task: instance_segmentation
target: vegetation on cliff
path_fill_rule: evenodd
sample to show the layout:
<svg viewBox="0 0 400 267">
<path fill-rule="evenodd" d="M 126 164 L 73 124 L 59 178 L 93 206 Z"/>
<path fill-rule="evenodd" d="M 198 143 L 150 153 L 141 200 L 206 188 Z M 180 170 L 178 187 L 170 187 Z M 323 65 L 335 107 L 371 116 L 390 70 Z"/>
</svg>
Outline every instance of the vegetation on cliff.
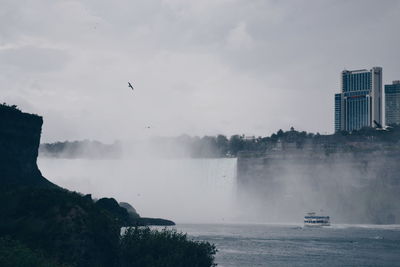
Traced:
<svg viewBox="0 0 400 267">
<path fill-rule="evenodd" d="M 193 137 L 186 135 L 168 138 L 153 138 L 150 142 L 150 148 L 156 148 L 156 151 L 162 156 L 204 158 L 237 157 L 241 152 L 266 153 L 282 149 L 292 148 L 300 150 L 306 148 L 331 153 L 336 151 L 355 152 L 359 151 L 363 152 L 385 148 L 394 149 L 394 147 L 400 148 L 400 125 L 394 125 L 386 130 L 367 127 L 349 133 L 344 131 L 328 135 L 315 134 L 304 131 L 297 131 L 293 127 L 288 131 L 279 130 L 269 136 L 263 137 L 248 136 L 242 135 L 233 135 L 229 138 L 223 135 L 198 137 Z M 86 140 L 84 141 L 75 141 L 71 142 L 67 141 L 41 145 L 41 155 L 49 157 L 82 157 L 90 158 L 105 157 L 113 157 L 123 150 L 124 144 L 119 142 L 109 145 L 105 145 L 99 142 Z"/>
<path fill-rule="evenodd" d="M 82 140 L 84 141 L 69 141 L 50 143 L 42 144 L 39 149 L 41 156 L 47 157 L 66 158 L 118 158 L 121 156 L 122 150 L 121 144 L 118 142 L 111 144 L 104 144 L 98 141 Z"/>
<path fill-rule="evenodd" d="M 8 237 L 0 237 L 0 266 L 5 267 L 69 267 L 66 265 L 58 263 L 54 260 L 45 257 L 42 252 L 38 251 L 34 251 L 21 243 Z"/>
<path fill-rule="evenodd" d="M 18 188 L 1 192 L 0 197 L 2 218 L 0 222 L 0 236 L 8 236 L 23 243 L 30 248 L 43 250 L 48 257 L 56 259 L 60 262 L 69 264 L 73 266 L 113 266 L 118 248 L 120 223 L 110 214 L 97 207 L 90 197 L 83 197 L 79 194 L 60 189 L 36 187 L 19 187 Z"/>
<path fill-rule="evenodd" d="M 120 230 L 122 226 L 132 225 L 144 225 L 140 217 L 129 215 L 125 209 L 119 206 L 115 200 L 106 198 L 94 202 L 89 195 L 85 196 L 59 188 L 32 187 L 30 186 L 0 191 L 0 214 L 2 214 L 0 222 L 0 237 L 8 237 L 33 250 L 43 251 L 44 258 L 72 266 L 121 266 L 119 262 L 126 258 L 130 248 L 123 245 L 127 242 L 136 242 L 136 235 L 120 237 Z M 209 243 L 200 243 L 188 240 L 185 235 L 185 240 L 181 239 L 180 245 L 171 241 L 168 248 L 182 258 L 175 258 L 186 262 L 189 257 L 194 266 L 212 266 L 210 265 L 199 265 L 199 259 L 191 258 L 189 252 L 186 247 L 198 247 L 197 255 L 201 258 L 207 259 L 211 257 L 213 250 L 204 251 L 203 246 Z M 147 250 L 155 251 L 164 250 L 169 239 L 158 239 L 158 231 L 152 231 L 142 238 L 143 244 L 135 244 L 142 248 L 141 254 L 136 253 L 130 256 L 140 263 L 154 262 L 146 256 Z M 175 265 L 162 265 L 169 261 L 161 254 L 157 256 L 161 265 L 145 265 L 148 266 L 177 266 Z M 22 250 L 22 256 L 26 255 L 28 263 L 33 257 L 29 251 Z M 12 258 L 20 254 L 19 250 L 12 250 L 10 254 Z M 143 266 L 141 265 L 129 265 L 125 262 L 123 266 Z M 135 228 L 137 233 L 143 229 Z M 178 233 L 170 236 L 177 237 Z"/>
<path fill-rule="evenodd" d="M 189 266 L 194 267 L 200 267 L 217 266 L 214 262 L 214 256 L 217 251 L 214 245 L 207 242 L 190 241 L 185 234 L 179 233 L 174 230 L 170 230 L 164 229 L 160 231 L 155 230 L 151 230 L 147 227 L 143 228 L 136 227 L 127 229 L 125 234 L 121 238 L 119 244 L 118 254 L 114 260 L 114 265 L 108 266 L 132 267 L 185 267 Z M 84 265 L 74 264 L 68 265 L 47 255 L 50 253 L 44 253 L 40 250 L 36 249 L 31 249 L 19 241 L 14 240 L 8 237 L 0 237 L 0 266 L 5 267 L 62 267 L 85 266 L 106 266 L 108 265 Z"/>
</svg>

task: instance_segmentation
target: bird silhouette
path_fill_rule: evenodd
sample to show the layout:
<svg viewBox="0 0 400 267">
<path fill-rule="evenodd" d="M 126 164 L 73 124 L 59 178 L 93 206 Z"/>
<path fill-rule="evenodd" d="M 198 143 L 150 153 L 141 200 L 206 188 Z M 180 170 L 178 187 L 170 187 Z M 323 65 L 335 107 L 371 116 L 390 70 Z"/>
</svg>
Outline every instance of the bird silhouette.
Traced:
<svg viewBox="0 0 400 267">
<path fill-rule="evenodd" d="M 134 89 L 130 82 L 128 82 L 128 87 L 130 87 L 133 91 Z"/>
</svg>

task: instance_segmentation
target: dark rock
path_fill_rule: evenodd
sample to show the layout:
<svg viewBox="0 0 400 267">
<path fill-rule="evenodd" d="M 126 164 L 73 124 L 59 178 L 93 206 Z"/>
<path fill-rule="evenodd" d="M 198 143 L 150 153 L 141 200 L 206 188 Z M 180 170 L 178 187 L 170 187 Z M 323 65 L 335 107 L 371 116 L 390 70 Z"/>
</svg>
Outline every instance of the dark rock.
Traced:
<svg viewBox="0 0 400 267">
<path fill-rule="evenodd" d="M 55 186 L 42 176 L 37 166 L 37 162 L 38 150 L 40 142 L 41 129 L 43 122 L 42 117 L 36 115 L 24 113 L 19 110 L 14 106 L 0 105 L 0 187 L 5 187 L 22 185 L 45 186 Z"/>
<path fill-rule="evenodd" d="M 150 218 L 142 217 L 136 220 L 138 225 L 153 226 L 172 226 L 176 224 L 173 221 L 159 218 Z"/>
<path fill-rule="evenodd" d="M 133 207 L 126 203 L 122 205 L 128 208 L 121 207 L 114 198 L 103 198 L 94 203 L 90 195 L 83 195 L 63 189 L 53 184 L 42 176 L 37 166 L 38 150 L 43 120 L 39 116 L 21 112 L 14 106 L 0 105 L 0 204 L 0 238 L 9 237 L 35 251 L 43 251 L 45 257 L 61 263 L 79 267 L 84 266 L 112 267 L 118 265 L 118 253 L 121 226 L 145 225 L 166 223 L 171 224 L 172 222 L 160 219 L 140 218 Z"/>
<path fill-rule="evenodd" d="M 137 212 L 135 208 L 128 203 L 124 202 L 120 202 L 119 205 L 120 206 L 126 209 L 130 215 L 131 215 L 136 218 L 139 218 L 140 216 Z"/>
<path fill-rule="evenodd" d="M 115 199 L 111 198 L 103 198 L 98 200 L 95 204 L 97 207 L 103 210 L 109 214 L 109 216 L 113 217 L 116 222 L 122 227 L 135 226 L 144 226 L 153 225 L 166 226 L 175 225 L 175 223 L 169 220 L 158 218 L 142 218 L 130 204 L 122 202 L 122 205 L 118 203 Z"/>
<path fill-rule="evenodd" d="M 135 224 L 133 220 L 134 218 L 129 214 L 127 210 L 119 205 L 117 201 L 113 198 L 100 198 L 95 204 L 96 206 L 105 211 L 111 216 L 115 218 L 115 219 L 121 227 L 126 226 L 130 226 Z"/>
</svg>

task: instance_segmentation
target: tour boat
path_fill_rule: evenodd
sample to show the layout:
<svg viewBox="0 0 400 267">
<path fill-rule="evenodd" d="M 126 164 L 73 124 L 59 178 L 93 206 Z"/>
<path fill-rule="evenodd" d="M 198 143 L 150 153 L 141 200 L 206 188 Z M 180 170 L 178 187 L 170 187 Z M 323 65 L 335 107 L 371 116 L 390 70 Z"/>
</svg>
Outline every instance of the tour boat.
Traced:
<svg viewBox="0 0 400 267">
<path fill-rule="evenodd" d="M 330 226 L 330 217 L 328 216 L 317 216 L 315 212 L 310 212 L 305 216 L 304 217 L 304 226 Z"/>
</svg>

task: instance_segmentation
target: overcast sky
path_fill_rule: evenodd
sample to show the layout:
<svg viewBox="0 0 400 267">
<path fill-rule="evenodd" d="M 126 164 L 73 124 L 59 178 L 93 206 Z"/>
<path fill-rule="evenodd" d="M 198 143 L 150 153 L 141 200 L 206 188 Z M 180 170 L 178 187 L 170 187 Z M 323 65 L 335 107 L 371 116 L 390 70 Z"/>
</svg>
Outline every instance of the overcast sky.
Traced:
<svg viewBox="0 0 400 267">
<path fill-rule="evenodd" d="M 135 139 L 147 136 L 204 135 L 227 134 L 266 135 L 293 126 L 297 129 L 320 133 L 333 132 L 333 94 L 339 91 L 340 73 L 343 69 L 359 69 L 383 66 L 384 83 L 400 78 L 400 1 L 383 0 L 335 1 L 200 0 L 111 0 L 64 1 L 44 0 L 28 1 L 0 0 L 0 101 L 18 105 L 22 110 L 39 114 L 44 117 L 42 141 L 93 139 L 110 142 L 116 139 Z M 128 80 L 136 87 L 133 93 L 128 86 Z"/>
</svg>

